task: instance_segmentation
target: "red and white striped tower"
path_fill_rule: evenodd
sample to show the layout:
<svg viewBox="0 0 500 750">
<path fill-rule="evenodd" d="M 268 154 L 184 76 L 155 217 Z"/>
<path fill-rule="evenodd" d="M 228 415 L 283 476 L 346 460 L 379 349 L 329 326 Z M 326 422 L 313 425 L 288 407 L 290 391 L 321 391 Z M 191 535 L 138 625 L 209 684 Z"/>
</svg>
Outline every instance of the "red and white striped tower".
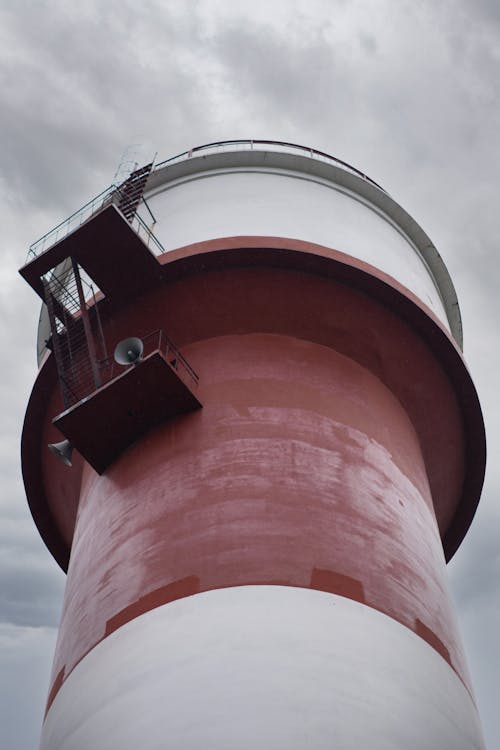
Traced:
<svg viewBox="0 0 500 750">
<path fill-rule="evenodd" d="M 481 490 L 485 457 L 484 429 L 477 395 L 461 355 L 461 321 L 454 288 L 442 260 L 424 231 L 383 189 L 351 166 L 314 150 L 277 142 L 249 141 L 206 145 L 139 172 L 105 193 L 34 247 L 21 273 L 46 302 L 40 324 L 41 367 L 27 409 L 22 448 L 25 485 L 33 516 L 48 547 L 68 576 L 41 745 L 43 750 L 134 749 L 231 750 L 276 749 L 475 750 L 484 746 L 446 577 L 446 562 L 456 551 L 472 520 Z M 67 437 L 74 449 L 71 469 L 58 460 L 46 447 Z M 127 367 L 113 361 L 114 346 L 130 336 L 142 340 L 143 355 L 130 342 L 121 349 Z"/>
</svg>

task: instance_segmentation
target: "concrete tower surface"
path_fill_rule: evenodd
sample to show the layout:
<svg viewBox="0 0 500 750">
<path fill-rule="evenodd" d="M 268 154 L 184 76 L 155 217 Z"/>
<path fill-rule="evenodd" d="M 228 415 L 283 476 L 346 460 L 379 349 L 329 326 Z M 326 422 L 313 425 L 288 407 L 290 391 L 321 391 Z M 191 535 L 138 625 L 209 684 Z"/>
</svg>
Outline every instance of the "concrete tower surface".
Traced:
<svg viewBox="0 0 500 750">
<path fill-rule="evenodd" d="M 41 744 L 42 750 L 255 750 L 361 750 L 480 750 L 484 745 L 446 576 L 446 562 L 456 552 L 472 520 L 481 491 L 485 460 L 484 428 L 477 396 L 461 354 L 461 320 L 454 288 L 443 262 L 425 232 L 379 185 L 346 163 L 313 149 L 269 141 L 234 141 L 200 147 L 163 162 L 135 170 L 126 181 L 107 190 L 34 245 L 21 273 L 44 301 L 39 330 L 39 372 L 25 417 L 22 450 L 24 480 L 32 514 L 47 547 L 68 575 Z"/>
</svg>

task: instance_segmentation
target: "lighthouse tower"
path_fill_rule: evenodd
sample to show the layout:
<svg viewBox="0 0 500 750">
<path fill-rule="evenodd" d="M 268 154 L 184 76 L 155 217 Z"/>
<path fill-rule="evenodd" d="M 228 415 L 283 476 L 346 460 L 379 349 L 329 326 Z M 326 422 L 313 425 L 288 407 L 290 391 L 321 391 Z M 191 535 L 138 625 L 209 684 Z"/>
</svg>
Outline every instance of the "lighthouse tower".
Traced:
<svg viewBox="0 0 500 750">
<path fill-rule="evenodd" d="M 208 144 L 154 165 L 148 164 L 107 190 L 34 245 L 21 274 L 43 300 L 38 342 L 40 369 L 28 405 L 22 439 L 23 475 L 32 515 L 49 550 L 68 576 L 41 743 L 42 750 L 268 750 L 430 750 L 479 750 L 484 745 L 446 576 L 446 563 L 457 550 L 473 518 L 481 490 L 485 458 L 484 428 L 477 396 L 461 354 L 461 319 L 452 281 L 429 237 L 388 193 L 360 171 L 327 154 L 288 143 L 255 140 Z"/>
</svg>

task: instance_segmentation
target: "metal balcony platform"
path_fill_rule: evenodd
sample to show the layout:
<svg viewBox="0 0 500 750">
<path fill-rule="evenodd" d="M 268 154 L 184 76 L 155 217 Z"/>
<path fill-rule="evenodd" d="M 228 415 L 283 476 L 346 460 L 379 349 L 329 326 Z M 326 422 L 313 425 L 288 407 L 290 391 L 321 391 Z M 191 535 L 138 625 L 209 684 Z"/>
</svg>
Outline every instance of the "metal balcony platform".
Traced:
<svg viewBox="0 0 500 750">
<path fill-rule="evenodd" d="M 44 300 L 42 277 L 69 257 L 73 258 L 87 273 L 105 296 L 112 296 L 116 299 L 138 293 L 148 288 L 161 277 L 161 266 L 147 244 L 112 202 L 96 212 L 82 224 L 21 268 L 20 273 L 40 297 Z M 148 240 L 155 235 L 145 233 L 144 237 Z"/>
<path fill-rule="evenodd" d="M 182 378 L 177 369 L 177 361 L 170 356 L 165 356 L 160 350 L 156 350 L 136 364 L 129 367 L 121 374 L 73 406 L 54 418 L 53 423 L 100 475 L 128 447 L 140 437 L 166 420 L 199 409 L 202 405 L 194 393 L 188 376 Z M 195 381 L 191 379 L 192 387 L 196 387 Z"/>
</svg>

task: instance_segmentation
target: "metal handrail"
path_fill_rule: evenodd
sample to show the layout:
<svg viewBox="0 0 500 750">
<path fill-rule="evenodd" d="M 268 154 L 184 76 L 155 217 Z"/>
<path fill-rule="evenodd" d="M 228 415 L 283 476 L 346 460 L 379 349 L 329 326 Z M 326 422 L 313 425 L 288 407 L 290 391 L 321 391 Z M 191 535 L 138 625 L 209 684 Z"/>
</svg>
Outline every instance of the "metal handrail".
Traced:
<svg viewBox="0 0 500 750">
<path fill-rule="evenodd" d="M 71 230 L 71 226 L 78 220 L 78 226 L 80 225 L 103 206 L 105 200 L 110 194 L 114 186 L 110 186 L 89 201 L 83 206 L 53 228 L 33 243 L 31 245 L 28 251 L 27 260 L 38 257 L 46 248 L 53 245 L 60 239 L 68 235 Z M 50 244 L 47 244 L 50 237 Z M 97 208 L 94 207 L 97 202 Z"/>
<path fill-rule="evenodd" d="M 130 224 L 135 230 L 138 235 L 141 236 L 141 230 L 145 233 L 147 246 L 150 247 L 150 241 L 157 247 L 157 254 L 161 255 L 166 252 L 165 248 L 157 237 L 148 226 L 142 217 L 136 212 Z M 144 198 L 141 198 L 141 202 L 149 209 Z"/>
<path fill-rule="evenodd" d="M 143 337 L 143 343 L 156 336 L 158 337 L 158 349 L 167 359 L 168 357 L 174 355 L 174 363 L 169 359 L 170 365 L 177 371 L 178 371 L 180 363 L 191 379 L 197 386 L 199 381 L 199 377 L 177 347 L 161 328 Z"/>
<path fill-rule="evenodd" d="M 144 351 L 143 356 L 147 356 L 155 351 L 159 351 L 162 355 L 179 375 L 184 380 L 186 374 L 196 387 L 199 382 L 199 377 L 195 371 L 186 359 L 181 353 L 178 348 L 165 333 L 161 328 L 156 330 L 144 336 L 140 337 L 144 347 Z M 116 362 L 113 355 L 99 361 L 99 367 L 104 378 L 103 382 L 107 383 L 126 371 L 127 366 L 121 365 Z M 136 366 L 132 364 L 127 367 Z"/>
<path fill-rule="evenodd" d="M 156 164 L 154 171 L 171 164 L 186 160 L 204 151 L 231 150 L 231 147 L 238 147 L 247 146 L 251 151 L 255 145 L 264 146 L 277 146 L 284 149 L 295 150 L 305 154 L 311 158 L 315 158 L 341 166 L 374 185 L 379 189 L 386 192 L 382 187 L 367 175 L 358 169 L 346 162 L 325 152 L 313 148 L 290 142 L 261 139 L 240 139 L 210 143 L 194 147 L 177 155 Z"/>
<path fill-rule="evenodd" d="M 32 260 L 64 238 L 72 231 L 80 226 L 107 205 L 112 203 L 116 205 L 123 196 L 119 186 L 112 184 L 63 221 L 32 244 L 28 251 L 26 262 Z M 145 235 L 147 247 L 152 242 L 157 250 L 157 254 L 164 254 L 165 248 L 140 215 L 136 212 L 129 223 L 139 236 Z M 145 199 L 141 196 L 141 202 L 148 208 Z"/>
<path fill-rule="evenodd" d="M 255 145 L 259 146 L 276 147 L 280 149 L 297 151 L 302 154 L 330 163 L 338 165 L 367 181 L 386 193 L 381 186 L 361 171 L 344 161 L 319 150 L 290 142 L 259 139 L 240 139 L 227 141 L 215 142 L 197 146 L 161 162 L 156 165 L 154 171 L 168 165 L 183 161 L 206 152 L 246 148 L 252 150 Z M 118 185 L 112 184 L 63 221 L 32 244 L 28 251 L 26 262 L 36 258 L 47 249 L 51 247 L 110 203 L 116 204 L 123 195 Z M 165 253 L 165 248 L 137 211 L 129 223 L 140 237 L 145 237 L 147 246 L 154 245 L 156 255 Z M 151 213 L 143 195 L 140 201 Z"/>
</svg>

